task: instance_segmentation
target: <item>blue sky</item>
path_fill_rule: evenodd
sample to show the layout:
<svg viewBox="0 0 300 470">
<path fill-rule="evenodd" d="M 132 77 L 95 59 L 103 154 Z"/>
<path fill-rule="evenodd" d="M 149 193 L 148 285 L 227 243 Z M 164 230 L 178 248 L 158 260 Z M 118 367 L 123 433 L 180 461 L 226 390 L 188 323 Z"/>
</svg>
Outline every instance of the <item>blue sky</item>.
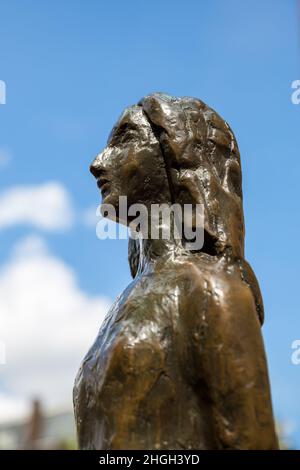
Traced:
<svg viewBox="0 0 300 470">
<path fill-rule="evenodd" d="M 1 25 L 0 34 L 0 79 L 7 83 L 7 105 L 0 105 L 0 164 L 0 195 L 14 190 L 27 187 L 27 193 L 37 187 L 57 191 L 74 212 L 71 226 L 46 228 L 36 222 L 24 219 L 1 225 L 1 206 L 0 211 L 0 267 L 2 271 L 2 287 L 7 285 L 5 276 L 11 266 L 30 266 L 18 258 L 16 248 L 34 246 L 35 254 L 27 255 L 27 262 L 39 254 L 47 266 L 51 260 L 74 277 L 77 290 L 86 302 L 112 300 L 130 282 L 126 241 L 101 241 L 96 238 L 94 226 L 84 222 L 86 213 L 96 207 L 99 200 L 98 191 L 88 168 L 94 156 L 105 144 L 109 131 L 125 106 L 133 104 L 146 94 L 157 91 L 198 97 L 217 110 L 230 124 L 236 135 L 241 150 L 246 228 L 246 255 L 259 279 L 265 303 L 266 322 L 263 331 L 268 356 L 275 414 L 286 424 L 292 444 L 300 449 L 300 407 L 299 403 L 300 367 L 291 363 L 291 342 L 300 338 L 299 269 L 300 256 L 298 247 L 299 221 L 299 139 L 300 107 L 291 103 L 291 82 L 300 78 L 299 48 L 300 42 L 300 10 L 296 0 L 254 0 L 250 2 L 213 0 L 209 2 L 166 0 L 116 2 L 66 0 L 60 1 L 2 0 L 0 4 Z M 10 369 L 9 350 L 6 365 L 0 367 L 0 395 L 17 397 L 17 383 L 22 391 L 22 380 L 16 381 L 17 367 Z M 93 333 L 87 333 L 82 349 L 87 349 L 96 331 L 93 323 Z M 43 310 L 36 320 L 36 331 L 43 327 Z M 24 387 L 24 396 L 34 391 Z"/>
</svg>

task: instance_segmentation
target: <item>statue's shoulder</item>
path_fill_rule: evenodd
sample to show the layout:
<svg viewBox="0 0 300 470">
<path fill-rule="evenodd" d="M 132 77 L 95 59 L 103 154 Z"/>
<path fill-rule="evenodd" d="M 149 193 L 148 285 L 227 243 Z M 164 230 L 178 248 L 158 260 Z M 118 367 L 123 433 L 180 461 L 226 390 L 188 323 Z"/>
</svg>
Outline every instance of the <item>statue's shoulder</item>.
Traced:
<svg viewBox="0 0 300 470">
<path fill-rule="evenodd" d="M 247 317 L 255 318 L 255 321 L 261 320 L 259 312 L 264 308 L 260 302 L 257 292 L 258 288 L 248 273 L 246 263 L 235 260 L 200 258 L 195 257 L 192 261 L 183 264 L 181 270 L 177 273 L 180 280 L 180 310 L 185 322 L 189 327 L 202 329 L 210 326 L 213 330 L 218 326 L 222 330 L 225 325 L 234 325 L 238 318 Z"/>
</svg>

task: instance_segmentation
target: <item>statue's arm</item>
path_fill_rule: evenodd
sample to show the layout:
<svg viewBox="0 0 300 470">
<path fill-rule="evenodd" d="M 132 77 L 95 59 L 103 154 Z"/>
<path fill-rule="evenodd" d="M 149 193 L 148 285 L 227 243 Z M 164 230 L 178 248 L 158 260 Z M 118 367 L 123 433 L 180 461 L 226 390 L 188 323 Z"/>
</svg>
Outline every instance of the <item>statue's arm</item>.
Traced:
<svg viewBox="0 0 300 470">
<path fill-rule="evenodd" d="M 218 448 L 223 449 L 278 449 L 278 444 L 274 424 L 267 367 L 262 337 L 254 300 L 250 289 L 244 284 L 239 286 L 234 285 L 224 288 L 225 295 L 218 305 L 213 305 L 207 315 L 207 333 L 205 343 L 205 347 L 199 355 L 199 365 L 202 369 L 207 395 L 211 408 L 212 425 Z"/>
</svg>

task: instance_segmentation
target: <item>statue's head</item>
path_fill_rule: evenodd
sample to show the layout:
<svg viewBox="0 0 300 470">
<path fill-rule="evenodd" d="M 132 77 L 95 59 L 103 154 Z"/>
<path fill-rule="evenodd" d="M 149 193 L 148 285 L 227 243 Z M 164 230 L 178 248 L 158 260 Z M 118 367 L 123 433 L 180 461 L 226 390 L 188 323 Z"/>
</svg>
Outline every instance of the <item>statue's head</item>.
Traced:
<svg viewBox="0 0 300 470">
<path fill-rule="evenodd" d="M 96 158 L 91 166 L 91 171 L 96 178 L 102 193 L 102 202 L 113 205 L 118 215 L 119 196 L 127 196 L 127 204 L 143 203 L 147 206 L 154 203 L 204 204 L 204 250 L 211 254 L 221 254 L 227 250 L 234 256 L 243 257 L 244 235 L 240 159 L 238 147 L 234 135 L 227 123 L 214 111 L 198 99 L 186 97 L 178 98 L 160 93 L 155 93 L 144 98 L 136 105 L 126 109 L 114 127 L 109 137 L 107 146 Z"/>
<path fill-rule="evenodd" d="M 178 98 L 161 93 L 155 93 L 144 98 L 136 105 L 126 109 L 114 127 L 109 137 L 107 147 L 96 158 L 91 166 L 91 171 L 96 178 L 101 189 L 103 202 L 114 206 L 118 222 L 119 196 L 127 196 L 127 206 L 138 203 L 146 205 L 166 203 L 191 204 L 202 204 L 204 208 L 204 244 L 201 251 L 213 256 L 228 254 L 239 267 L 243 279 L 252 289 L 259 318 L 263 322 L 263 304 L 258 284 L 252 269 L 244 259 L 244 233 L 240 157 L 237 142 L 230 127 L 219 115 L 200 100 L 188 97 Z M 132 275 L 136 275 L 140 255 L 137 240 L 130 239 L 129 248 L 129 259 Z"/>
</svg>

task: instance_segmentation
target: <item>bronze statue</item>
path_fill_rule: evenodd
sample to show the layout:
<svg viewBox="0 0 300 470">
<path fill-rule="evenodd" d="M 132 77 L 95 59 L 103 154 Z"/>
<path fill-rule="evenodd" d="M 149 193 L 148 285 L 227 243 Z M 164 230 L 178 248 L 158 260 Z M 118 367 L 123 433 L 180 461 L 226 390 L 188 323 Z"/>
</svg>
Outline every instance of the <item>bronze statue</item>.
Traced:
<svg viewBox="0 0 300 470">
<path fill-rule="evenodd" d="M 129 204 L 142 203 L 149 208 L 151 204 L 204 204 L 204 243 L 201 250 L 187 250 L 184 241 L 172 238 L 152 240 L 142 237 L 129 241 L 129 259 L 133 280 L 112 306 L 92 347 L 84 359 L 76 379 L 74 390 L 74 403 L 80 449 L 278 449 L 274 425 L 266 360 L 260 328 L 263 321 L 263 304 L 258 283 L 251 268 L 244 258 L 244 232 L 240 156 L 236 140 L 228 124 L 214 111 L 197 98 L 178 98 L 157 92 L 144 98 L 136 105 L 126 109 L 113 129 L 107 146 L 91 165 L 91 172 L 96 177 L 102 193 L 102 202 L 115 206 L 118 222 L 119 196 L 126 195 Z"/>
</svg>

